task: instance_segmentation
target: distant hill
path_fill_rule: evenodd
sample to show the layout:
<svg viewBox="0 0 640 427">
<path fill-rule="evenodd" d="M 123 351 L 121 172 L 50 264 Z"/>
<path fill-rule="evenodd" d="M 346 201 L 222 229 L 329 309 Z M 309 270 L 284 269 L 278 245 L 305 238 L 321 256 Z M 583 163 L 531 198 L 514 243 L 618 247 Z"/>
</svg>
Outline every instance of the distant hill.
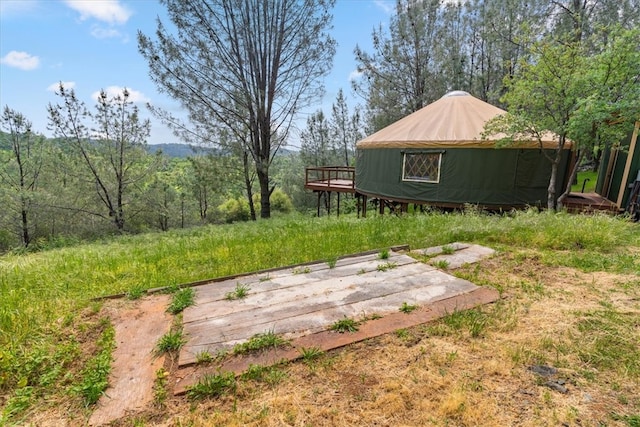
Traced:
<svg viewBox="0 0 640 427">
<path fill-rule="evenodd" d="M 173 158 L 185 158 L 199 154 L 206 154 L 214 150 L 211 148 L 196 147 L 185 144 L 171 143 L 164 143 L 162 144 L 147 144 L 147 150 L 150 154 L 154 154 L 158 151 L 160 151 L 167 156 Z"/>
<path fill-rule="evenodd" d="M 148 144 L 147 149 L 148 153 L 153 154 L 161 150 L 163 154 L 171 158 L 185 158 L 196 155 L 202 155 L 219 153 L 220 151 L 214 148 L 204 147 L 198 147 L 185 144 L 173 143 L 164 143 L 160 144 Z M 10 134 L 0 131 L 0 150 L 7 150 L 11 149 L 11 144 L 9 138 Z M 287 156 L 296 152 L 285 148 L 281 148 L 278 152 L 278 156 Z M 57 139 L 51 139 L 55 141 Z"/>
</svg>

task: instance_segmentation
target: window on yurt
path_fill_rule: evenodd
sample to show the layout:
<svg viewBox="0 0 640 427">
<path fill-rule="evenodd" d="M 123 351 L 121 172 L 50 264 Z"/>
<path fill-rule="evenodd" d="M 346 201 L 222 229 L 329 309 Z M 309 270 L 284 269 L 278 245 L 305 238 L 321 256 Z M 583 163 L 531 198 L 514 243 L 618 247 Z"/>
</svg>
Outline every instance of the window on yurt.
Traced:
<svg viewBox="0 0 640 427">
<path fill-rule="evenodd" d="M 403 168 L 403 181 L 414 181 L 435 183 L 439 182 L 441 158 L 442 154 L 440 151 L 436 153 L 404 153 Z"/>
</svg>

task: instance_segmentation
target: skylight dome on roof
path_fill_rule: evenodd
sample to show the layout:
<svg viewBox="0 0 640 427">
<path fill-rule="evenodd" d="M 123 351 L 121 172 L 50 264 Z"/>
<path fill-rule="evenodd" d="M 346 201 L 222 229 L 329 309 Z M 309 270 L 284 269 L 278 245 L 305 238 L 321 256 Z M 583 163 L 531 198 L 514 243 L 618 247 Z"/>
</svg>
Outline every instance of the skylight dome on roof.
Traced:
<svg viewBox="0 0 640 427">
<path fill-rule="evenodd" d="M 452 97 L 455 96 L 470 96 L 470 94 L 469 93 L 465 91 L 461 91 L 457 90 L 458 91 L 452 91 L 445 94 L 442 98 Z"/>
</svg>

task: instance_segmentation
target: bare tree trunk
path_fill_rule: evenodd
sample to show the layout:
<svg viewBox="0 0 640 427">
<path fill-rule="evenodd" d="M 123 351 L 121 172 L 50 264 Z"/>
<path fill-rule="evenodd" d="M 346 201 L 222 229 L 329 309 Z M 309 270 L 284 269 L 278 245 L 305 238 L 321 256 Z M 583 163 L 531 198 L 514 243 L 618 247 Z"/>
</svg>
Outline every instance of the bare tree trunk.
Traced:
<svg viewBox="0 0 640 427">
<path fill-rule="evenodd" d="M 27 209 L 25 208 L 26 204 L 26 202 L 23 198 L 22 202 L 23 206 L 21 211 L 22 227 L 22 238 L 25 249 L 29 245 L 31 238 L 30 240 L 30 235 L 28 226 L 28 222 Z"/>
<path fill-rule="evenodd" d="M 261 203 L 261 218 L 265 219 L 270 218 L 270 198 L 273 188 L 269 188 L 269 181 L 268 170 L 263 170 L 262 168 L 258 168 L 257 171 L 258 180 L 260 185 Z"/>
<path fill-rule="evenodd" d="M 559 210 L 563 208 L 564 204 L 564 201 L 568 196 L 571 191 L 572 184 L 576 179 L 579 166 L 584 156 L 584 150 L 580 150 L 575 163 L 573 166 L 565 191 L 559 196 L 557 204 Z"/>
<path fill-rule="evenodd" d="M 252 221 L 256 221 L 256 215 L 255 206 L 253 200 L 252 184 L 250 176 L 249 167 L 248 154 L 245 150 L 243 153 L 243 168 L 245 183 L 246 192 L 249 206 L 250 210 L 250 216 Z"/>
</svg>

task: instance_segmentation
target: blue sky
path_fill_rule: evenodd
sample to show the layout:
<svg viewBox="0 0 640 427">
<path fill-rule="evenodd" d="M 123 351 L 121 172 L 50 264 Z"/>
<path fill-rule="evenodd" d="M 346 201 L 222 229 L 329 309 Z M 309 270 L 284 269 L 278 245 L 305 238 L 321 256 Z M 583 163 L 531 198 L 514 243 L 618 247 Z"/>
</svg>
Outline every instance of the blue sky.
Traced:
<svg viewBox="0 0 640 427">
<path fill-rule="evenodd" d="M 152 118 L 143 105 L 147 102 L 179 114 L 179 104 L 159 93 L 149 78 L 146 62 L 138 52 L 136 36 L 138 30 L 149 35 L 155 34 L 156 16 L 168 23 L 164 9 L 156 0 L 0 0 L 0 107 L 7 106 L 23 114 L 32 122 L 35 131 L 48 135 L 46 105 L 59 102 L 53 91 L 61 81 L 68 88 L 73 88 L 80 99 L 93 109 L 97 93 L 101 88 L 112 94 L 119 93 L 124 86 L 131 92 L 130 99 L 139 103 L 143 115 L 152 119 L 150 143 L 179 142 L 164 126 Z M 387 25 L 396 0 L 336 0 L 332 34 L 338 43 L 333 69 L 325 81 L 326 95 L 307 109 L 307 113 L 323 108 L 327 114 L 339 89 L 343 89 L 351 106 L 360 101 L 351 91 L 350 81 L 356 69 L 353 50 L 357 44 L 371 52 L 371 32 L 381 24 Z M 299 127 L 304 127 L 306 117 L 298 119 Z M 295 135 L 290 142 L 297 146 Z"/>
</svg>

